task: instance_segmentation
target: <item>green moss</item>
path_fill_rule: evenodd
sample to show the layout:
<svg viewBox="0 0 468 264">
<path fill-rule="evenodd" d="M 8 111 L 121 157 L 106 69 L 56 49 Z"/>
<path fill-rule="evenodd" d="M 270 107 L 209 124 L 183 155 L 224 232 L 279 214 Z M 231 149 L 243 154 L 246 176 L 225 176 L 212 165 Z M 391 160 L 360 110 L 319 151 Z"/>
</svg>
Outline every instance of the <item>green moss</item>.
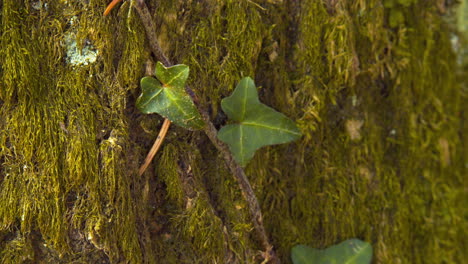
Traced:
<svg viewBox="0 0 468 264">
<path fill-rule="evenodd" d="M 262 22 L 262 10 L 246 1 L 227 1 L 222 4 L 212 4 L 199 11 L 210 13 L 210 17 L 199 17 L 198 13 L 188 14 L 193 22 L 183 25 L 185 29 L 181 38 L 183 51 L 181 61 L 190 66 L 191 74 L 189 81 L 196 89 L 204 104 L 208 104 L 213 110 L 213 115 L 217 114 L 221 98 L 233 90 L 235 86 L 242 76 L 253 76 L 262 46 L 262 39 L 268 26 Z M 174 22 L 180 27 L 180 19 Z M 183 22 L 188 18 L 182 18 Z"/>
<path fill-rule="evenodd" d="M 200 160 L 200 152 L 188 144 L 180 143 L 176 145 L 170 144 L 165 145 L 160 158 L 158 159 L 157 174 L 166 187 L 165 215 L 170 215 L 170 224 L 165 229 L 165 234 L 161 236 L 163 250 L 157 253 L 161 259 L 173 259 L 177 257 L 182 262 L 206 263 L 211 261 L 228 262 L 231 258 L 239 259 L 249 263 L 253 260 L 249 248 L 253 245 L 249 240 L 249 234 L 252 230 L 243 199 L 239 192 L 237 185 L 223 167 L 219 168 L 214 167 L 199 166 L 206 163 Z M 201 169 L 210 172 L 206 175 L 201 175 Z M 168 140 L 179 140 L 171 136 Z M 218 196 L 221 192 L 225 195 Z M 213 176 L 218 174 L 218 178 Z M 160 219 L 164 218 L 161 214 Z"/>
<path fill-rule="evenodd" d="M 108 68 L 106 82 L 103 73 L 95 64 L 75 68 L 72 72 L 64 62 L 65 54 L 60 42 L 65 31 L 66 24 L 74 14 L 71 7 L 59 2 L 49 4 L 49 9 L 33 10 L 28 4 L 7 0 L 4 4 L 2 26 L 8 28 L 2 36 L 2 57 L 3 65 L 2 82 L 6 88 L 2 90 L 1 99 L 6 103 L 1 107 L 5 122 L 1 128 L 8 132 L 2 141 L 2 164 L 8 171 L 2 182 L 0 218 L 2 229 L 20 229 L 20 235 L 27 237 L 31 232 L 40 232 L 45 242 L 65 260 L 73 256 L 73 250 L 83 250 L 68 241 L 67 229 L 71 226 L 78 228 L 82 237 L 86 237 L 99 248 L 105 250 L 111 259 L 119 259 L 123 256 L 135 262 L 142 260 L 135 229 L 135 216 L 130 194 L 129 179 L 123 169 L 125 160 L 123 153 L 127 139 L 123 112 L 126 87 L 116 83 L 112 88 L 102 83 L 112 83 L 113 67 Z M 110 34 L 110 30 L 96 17 L 81 15 L 68 30 L 77 33 L 79 43 L 87 37 L 99 50 L 106 46 L 97 36 L 98 32 Z M 58 10 L 64 10 L 65 17 L 57 17 Z M 108 134 L 107 139 L 100 136 L 102 131 Z M 34 262 L 40 260 L 42 256 L 35 256 Z"/>
<path fill-rule="evenodd" d="M 34 257 L 34 249 L 31 243 L 31 241 L 27 241 L 24 237 L 19 237 L 15 239 L 10 241 L 9 241 L 8 245 L 2 249 L 1 253 L 2 259 L 2 263 L 8 264 L 21 263 L 33 263 Z"/>
</svg>

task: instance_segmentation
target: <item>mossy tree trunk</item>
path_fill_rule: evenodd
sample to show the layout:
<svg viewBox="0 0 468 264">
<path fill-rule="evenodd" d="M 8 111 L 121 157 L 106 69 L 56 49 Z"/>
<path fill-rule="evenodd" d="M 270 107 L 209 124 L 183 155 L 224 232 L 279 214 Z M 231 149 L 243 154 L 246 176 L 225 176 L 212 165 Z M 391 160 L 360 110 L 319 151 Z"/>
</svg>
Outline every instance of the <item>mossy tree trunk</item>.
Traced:
<svg viewBox="0 0 468 264">
<path fill-rule="evenodd" d="M 467 257 L 466 232 L 468 228 L 466 202 L 466 128 L 462 126 L 466 107 L 466 88 L 461 85 L 462 70 L 466 70 L 466 61 L 454 51 L 465 40 L 455 37 L 451 22 L 453 7 L 445 5 L 447 1 L 384 0 L 334 1 L 290 0 L 162 1 L 148 0 L 162 48 L 172 61 L 190 65 L 189 82 L 218 127 L 227 121 L 219 106 L 220 99 L 228 95 L 242 76 L 252 76 L 260 88 L 260 100 L 295 120 L 303 133 L 301 141 L 262 149 L 245 170 L 261 204 L 266 230 L 280 258 L 288 264 L 290 247 L 300 243 L 322 248 L 355 236 L 373 244 L 375 263 L 462 263 Z M 261 261 L 259 242 L 253 232 L 249 213 L 238 185 L 219 154 L 202 132 L 190 132 L 172 125 L 160 152 L 142 178 L 137 176 L 138 169 L 157 134 L 163 119 L 156 115 L 141 115 L 133 105 L 140 92 L 139 81 L 153 61 L 141 22 L 127 0 L 106 18 L 101 15 L 108 1 L 40 1 L 2 0 L 1 6 L 0 87 L 0 257 L 2 263 L 254 263 Z"/>
</svg>

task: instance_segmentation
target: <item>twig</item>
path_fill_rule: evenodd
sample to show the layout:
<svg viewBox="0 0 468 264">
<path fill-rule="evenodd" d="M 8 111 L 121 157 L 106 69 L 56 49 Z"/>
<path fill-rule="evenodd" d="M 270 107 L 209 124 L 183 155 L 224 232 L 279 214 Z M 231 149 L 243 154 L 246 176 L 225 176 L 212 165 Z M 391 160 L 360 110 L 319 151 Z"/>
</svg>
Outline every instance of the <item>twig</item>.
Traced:
<svg viewBox="0 0 468 264">
<path fill-rule="evenodd" d="M 141 176 L 147 168 L 151 162 L 154 156 L 157 152 L 161 145 L 170 126 L 171 122 L 169 119 L 164 119 L 164 121 L 159 133 L 152 147 L 145 160 L 144 164 L 140 167 L 139 172 L 139 176 Z"/>
<path fill-rule="evenodd" d="M 248 179 L 244 171 L 234 159 L 226 144 L 225 144 L 217 138 L 217 131 L 210 119 L 208 112 L 199 105 L 194 93 L 190 87 L 186 86 L 186 90 L 193 99 L 197 106 L 206 124 L 204 131 L 205 133 L 216 148 L 222 153 L 226 163 L 238 182 L 242 191 L 242 193 L 248 204 L 253 223 L 259 239 L 265 252 L 264 253 L 265 263 L 280 263 L 271 244 L 270 243 L 263 224 L 263 219 L 259 203 Z M 164 54 L 157 40 L 155 27 L 150 13 L 144 1 L 138 0 L 136 5 L 134 6 L 138 13 L 144 26 L 149 43 L 152 51 L 158 60 L 159 60 L 166 66 L 171 66 L 172 64 Z"/>
</svg>

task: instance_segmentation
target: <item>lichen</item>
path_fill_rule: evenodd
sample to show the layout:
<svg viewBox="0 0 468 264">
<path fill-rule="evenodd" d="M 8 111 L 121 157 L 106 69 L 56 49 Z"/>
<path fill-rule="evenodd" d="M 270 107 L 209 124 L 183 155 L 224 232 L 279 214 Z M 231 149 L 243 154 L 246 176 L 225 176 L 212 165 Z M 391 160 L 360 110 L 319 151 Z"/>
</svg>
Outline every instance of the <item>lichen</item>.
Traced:
<svg viewBox="0 0 468 264">
<path fill-rule="evenodd" d="M 83 65 L 87 65 L 96 61 L 99 51 L 94 49 L 94 47 L 90 44 L 85 45 L 83 49 L 78 50 L 76 41 L 76 37 L 72 32 L 67 32 L 64 37 L 65 44 L 64 45 L 66 49 L 67 57 L 67 62 L 71 64 L 76 66 Z"/>
</svg>

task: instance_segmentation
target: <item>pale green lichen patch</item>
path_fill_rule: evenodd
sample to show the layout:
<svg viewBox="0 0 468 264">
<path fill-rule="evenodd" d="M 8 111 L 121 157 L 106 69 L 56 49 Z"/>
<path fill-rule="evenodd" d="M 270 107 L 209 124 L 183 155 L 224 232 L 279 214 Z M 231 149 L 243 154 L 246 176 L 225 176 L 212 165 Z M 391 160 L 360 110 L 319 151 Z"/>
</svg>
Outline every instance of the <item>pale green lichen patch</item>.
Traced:
<svg viewBox="0 0 468 264">
<path fill-rule="evenodd" d="M 42 8 L 46 9 L 48 8 L 48 4 L 43 2 L 44 1 L 36 1 L 31 3 L 32 8 L 36 10 L 41 10 Z"/>
<path fill-rule="evenodd" d="M 81 50 L 78 46 L 76 36 L 73 32 L 67 32 L 64 37 L 64 48 L 66 49 L 67 59 L 68 63 L 74 66 L 87 65 L 96 61 L 99 51 L 95 49 L 93 45 L 87 42 Z"/>
</svg>

